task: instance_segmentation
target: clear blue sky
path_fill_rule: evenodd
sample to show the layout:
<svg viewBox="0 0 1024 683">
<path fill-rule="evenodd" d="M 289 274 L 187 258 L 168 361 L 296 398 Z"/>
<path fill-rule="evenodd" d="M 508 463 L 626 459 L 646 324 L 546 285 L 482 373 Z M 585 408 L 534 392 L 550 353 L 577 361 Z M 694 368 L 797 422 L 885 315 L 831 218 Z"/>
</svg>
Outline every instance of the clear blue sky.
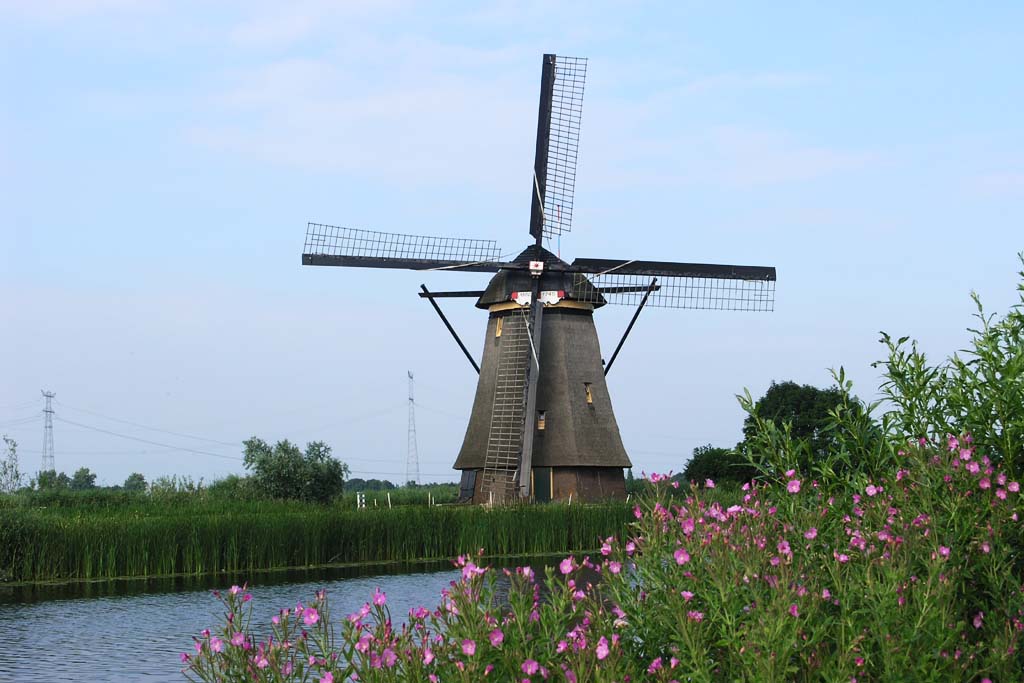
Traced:
<svg viewBox="0 0 1024 683">
<path fill-rule="evenodd" d="M 23 469 L 38 470 L 42 438 L 40 388 L 57 391 L 56 464 L 61 471 L 90 466 L 104 483 L 119 483 L 132 471 L 214 478 L 242 470 L 236 443 L 249 436 L 328 441 L 358 476 L 403 479 L 406 444 L 406 370 L 417 375 L 419 449 L 424 480 L 448 480 L 470 408 L 476 377 L 426 303 L 416 297 L 417 288 L 480 288 L 486 276 L 300 267 L 306 220 L 391 231 L 497 239 L 507 252 L 526 245 L 540 56 L 545 52 L 589 57 L 573 232 L 562 241 L 563 256 L 642 258 L 777 266 L 777 309 L 771 314 L 654 310 L 644 314 L 609 378 L 620 429 L 638 470 L 680 469 L 695 445 L 736 443 L 743 416 L 733 396 L 747 386 L 757 396 L 775 379 L 829 385 L 828 368 L 845 365 L 865 398 L 875 396 L 878 330 L 913 335 L 936 359 L 964 346 L 975 289 L 994 312 L 1014 303 L 1018 251 L 1024 248 L 1024 95 L 1021 80 L 1024 4 L 993 2 L 971 7 L 944 3 L 718 3 L 498 3 L 487 7 L 386 2 L 149 2 L 145 0 L 0 0 L 0 429 L 20 441 Z M 486 316 L 463 300 L 444 307 L 478 355 Z M 606 354 L 617 341 L 632 311 L 607 307 L 596 318 Z M 206 452 L 172 450 L 95 430 Z"/>
</svg>

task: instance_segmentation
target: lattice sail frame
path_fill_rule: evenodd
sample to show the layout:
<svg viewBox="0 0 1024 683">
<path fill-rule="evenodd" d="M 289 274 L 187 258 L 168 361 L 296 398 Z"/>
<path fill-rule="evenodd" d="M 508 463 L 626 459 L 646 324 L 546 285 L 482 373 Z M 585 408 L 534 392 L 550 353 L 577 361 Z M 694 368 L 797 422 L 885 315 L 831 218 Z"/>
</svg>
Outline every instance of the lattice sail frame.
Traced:
<svg viewBox="0 0 1024 683">
<path fill-rule="evenodd" d="M 310 222 L 307 227 L 303 254 L 330 256 L 342 256 L 381 259 L 408 259 L 471 262 L 499 262 L 501 254 L 496 241 L 475 239 L 423 236 L 373 231 L 328 225 Z"/>
<path fill-rule="evenodd" d="M 552 96 L 546 178 L 544 192 L 544 216 L 543 235 L 547 238 L 556 237 L 571 230 L 575 180 L 587 63 L 587 58 L 556 56 L 555 75 Z"/>
<path fill-rule="evenodd" d="M 645 305 L 660 308 L 770 312 L 774 309 L 775 280 L 753 280 L 690 276 L 627 274 L 612 272 L 602 274 L 574 273 L 572 296 L 577 300 L 590 303 L 604 303 L 635 306 L 641 302 L 654 279 L 658 280 Z"/>
</svg>

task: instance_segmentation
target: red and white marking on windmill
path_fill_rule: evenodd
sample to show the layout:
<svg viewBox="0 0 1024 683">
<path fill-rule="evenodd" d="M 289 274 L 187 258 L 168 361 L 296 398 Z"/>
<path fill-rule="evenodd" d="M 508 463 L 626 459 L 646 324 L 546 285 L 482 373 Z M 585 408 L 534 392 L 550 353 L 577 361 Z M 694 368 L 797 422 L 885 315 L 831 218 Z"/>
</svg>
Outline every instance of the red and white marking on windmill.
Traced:
<svg viewBox="0 0 1024 683">
<path fill-rule="evenodd" d="M 539 301 L 545 305 L 554 305 L 561 301 L 565 296 L 564 290 L 548 290 L 539 293 Z M 531 292 L 521 292 L 515 291 L 511 293 L 510 299 L 517 304 L 521 306 L 527 306 L 531 304 L 532 300 L 532 296 Z"/>
</svg>

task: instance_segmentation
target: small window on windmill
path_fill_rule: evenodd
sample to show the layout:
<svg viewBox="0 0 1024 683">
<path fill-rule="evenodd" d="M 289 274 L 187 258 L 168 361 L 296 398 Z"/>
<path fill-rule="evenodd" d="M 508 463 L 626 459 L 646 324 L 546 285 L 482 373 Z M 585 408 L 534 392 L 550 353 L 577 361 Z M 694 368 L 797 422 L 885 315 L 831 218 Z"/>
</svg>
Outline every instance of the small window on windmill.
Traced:
<svg viewBox="0 0 1024 683">
<path fill-rule="evenodd" d="M 589 406 L 593 404 L 593 398 L 592 394 L 591 383 L 587 382 L 584 382 L 584 385 L 586 402 Z"/>
<path fill-rule="evenodd" d="M 546 427 L 546 411 L 539 409 L 536 423 L 538 431 L 544 431 Z"/>
<path fill-rule="evenodd" d="M 503 322 L 504 317 L 498 317 L 496 321 L 495 334 L 496 339 L 502 335 Z"/>
</svg>

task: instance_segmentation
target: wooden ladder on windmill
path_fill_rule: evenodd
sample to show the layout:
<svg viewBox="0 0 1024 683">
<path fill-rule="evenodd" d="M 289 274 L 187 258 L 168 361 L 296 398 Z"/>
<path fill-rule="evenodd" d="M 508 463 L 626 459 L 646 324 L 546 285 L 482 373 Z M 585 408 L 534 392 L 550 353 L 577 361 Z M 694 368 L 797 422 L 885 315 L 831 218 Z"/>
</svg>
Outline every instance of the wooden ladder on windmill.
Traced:
<svg viewBox="0 0 1024 683">
<path fill-rule="evenodd" d="M 531 351 L 527 312 L 523 310 L 504 317 L 501 321 L 503 330 L 500 337 L 494 396 L 484 465 L 482 491 L 487 502 L 494 504 L 504 504 L 518 499 L 516 478 L 522 446 L 523 426 L 525 414 L 527 371 L 531 361 Z"/>
</svg>

